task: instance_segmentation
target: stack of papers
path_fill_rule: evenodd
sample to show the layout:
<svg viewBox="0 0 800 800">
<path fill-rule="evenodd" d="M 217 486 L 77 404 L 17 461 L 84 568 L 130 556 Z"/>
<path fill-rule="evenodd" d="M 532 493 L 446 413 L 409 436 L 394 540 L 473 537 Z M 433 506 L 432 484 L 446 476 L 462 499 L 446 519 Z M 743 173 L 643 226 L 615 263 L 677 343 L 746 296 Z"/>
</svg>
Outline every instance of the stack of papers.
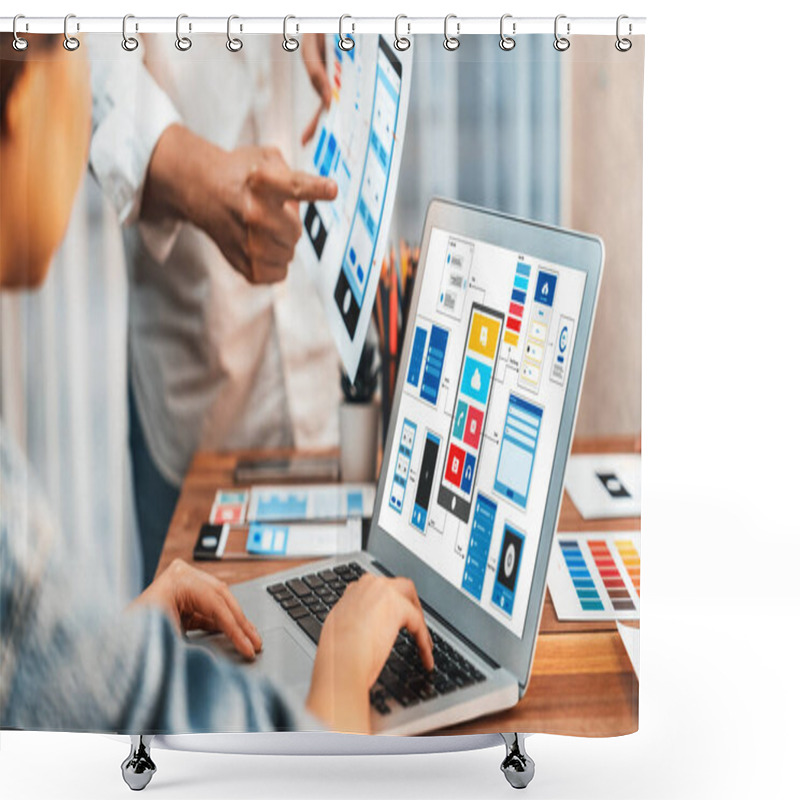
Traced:
<svg viewBox="0 0 800 800">
<path fill-rule="evenodd" d="M 209 521 L 213 524 L 248 525 L 247 552 L 253 556 L 272 558 L 318 557 L 356 551 L 361 548 L 362 519 L 371 517 L 375 498 L 375 486 L 371 484 L 334 484 L 328 485 L 263 486 L 245 490 L 217 490 Z"/>
</svg>

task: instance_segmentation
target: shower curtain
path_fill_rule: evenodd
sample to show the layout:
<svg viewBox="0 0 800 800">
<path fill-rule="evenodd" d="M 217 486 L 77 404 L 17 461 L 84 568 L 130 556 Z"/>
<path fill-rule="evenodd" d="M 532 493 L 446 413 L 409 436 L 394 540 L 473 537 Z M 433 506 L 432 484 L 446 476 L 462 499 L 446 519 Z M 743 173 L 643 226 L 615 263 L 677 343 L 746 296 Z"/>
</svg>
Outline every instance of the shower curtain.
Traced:
<svg viewBox="0 0 800 800">
<path fill-rule="evenodd" d="M 443 48 L 441 36 L 416 35 L 407 49 L 388 36 L 303 34 L 296 46 L 281 35 L 141 34 L 121 49 L 119 34 L 29 35 L 25 50 L 0 34 L 3 166 L 0 320 L 0 544 L 0 728 L 165 733 L 327 729 L 372 732 L 376 719 L 485 681 L 482 665 L 463 664 L 436 641 L 439 677 L 431 678 L 420 634 L 405 623 L 395 644 L 343 655 L 351 628 L 378 612 L 357 606 L 322 640 L 311 686 L 291 687 L 291 663 L 277 676 L 257 668 L 266 648 L 280 649 L 282 639 L 259 632 L 227 585 L 283 568 L 275 526 L 252 509 L 269 478 L 235 482 L 232 472 L 202 472 L 202 464 L 328 453 L 355 447 L 342 410 L 383 403 L 385 440 L 391 399 L 409 386 L 419 336 L 417 404 L 436 407 L 448 429 L 415 424 L 399 524 L 408 535 L 456 537 L 442 557 L 459 576 L 455 586 L 491 623 L 511 630 L 525 614 L 501 575 L 509 553 L 522 561 L 513 586 L 530 584 L 533 558 L 513 537 L 535 545 L 540 532 L 533 490 L 543 459 L 511 437 L 491 441 L 496 465 L 462 518 L 447 514 L 433 493 L 421 527 L 413 501 L 427 457 L 450 434 L 482 443 L 481 421 L 532 420 L 545 408 L 537 378 L 515 384 L 512 400 L 474 405 L 459 434 L 456 375 L 442 395 L 428 357 L 436 336 L 444 352 L 450 313 L 431 323 L 409 317 L 427 207 L 434 196 L 601 238 L 606 262 L 585 372 L 571 463 L 545 590 L 531 613 L 542 613 L 530 678 L 512 701 L 481 704 L 454 724 L 432 725 L 423 731 L 454 734 L 512 730 L 610 737 L 637 731 L 640 530 L 642 117 L 644 36 L 620 49 L 614 36 L 576 36 L 555 48 L 553 35 L 518 36 L 513 49 L 499 48 L 497 35 L 463 35 L 456 49 Z M 499 312 L 521 375 L 524 364 L 557 384 L 555 323 L 539 356 L 531 308 L 549 281 L 520 254 L 512 295 Z M 293 620 L 316 619 L 324 632 L 330 610 L 363 576 L 355 568 L 335 573 L 333 599 L 310 613 L 306 595 L 328 581 L 321 573 L 271 592 Z M 418 604 L 413 588 L 380 583 L 360 600 L 387 609 L 385 623 L 395 624 L 400 603 Z M 63 194 L 69 207 L 39 280 L 32 275 L 42 219 L 53 221 Z M 239 532 L 214 542 L 215 561 L 195 557 L 203 523 Z M 41 150 L 19 147 L 23 130 L 47 153 L 47 173 L 37 173 Z M 465 258 L 472 245 L 455 237 L 448 260 Z M 444 455 L 432 455 L 437 486 L 447 479 Z M 284 528 L 293 543 L 309 532 L 291 519 Z M 58 119 L 77 146 L 58 147 Z M 464 333 L 445 369 L 458 372 Z M 387 481 L 395 478 L 397 454 L 387 448 Z M 358 482 L 372 488 L 381 469 L 381 451 L 374 471 Z M 483 558 L 477 589 L 468 564 Z M 406 349 L 410 374 L 395 374 Z M 181 524 L 192 528 L 191 540 L 176 538 Z M 350 688 L 341 666 L 355 664 Z M 50 193 L 31 189 L 34 179 L 44 181 Z M 489 524 L 485 553 L 477 535 Z M 327 283 L 327 263 L 342 267 Z"/>
</svg>

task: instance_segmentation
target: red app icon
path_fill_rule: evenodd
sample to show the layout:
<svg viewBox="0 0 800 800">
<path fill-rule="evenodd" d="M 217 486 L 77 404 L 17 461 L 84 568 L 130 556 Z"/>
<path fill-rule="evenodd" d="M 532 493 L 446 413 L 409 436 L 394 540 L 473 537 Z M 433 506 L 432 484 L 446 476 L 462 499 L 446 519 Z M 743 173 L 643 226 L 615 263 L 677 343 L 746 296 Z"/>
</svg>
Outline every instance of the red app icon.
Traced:
<svg viewBox="0 0 800 800">
<path fill-rule="evenodd" d="M 463 439 L 466 444 L 475 449 L 478 449 L 482 430 L 482 426 L 484 417 L 484 413 L 474 407 L 470 406 L 468 412 Z"/>
<path fill-rule="evenodd" d="M 451 443 L 448 455 L 446 473 L 447 480 L 456 486 L 460 486 L 465 457 L 465 451 Z"/>
</svg>

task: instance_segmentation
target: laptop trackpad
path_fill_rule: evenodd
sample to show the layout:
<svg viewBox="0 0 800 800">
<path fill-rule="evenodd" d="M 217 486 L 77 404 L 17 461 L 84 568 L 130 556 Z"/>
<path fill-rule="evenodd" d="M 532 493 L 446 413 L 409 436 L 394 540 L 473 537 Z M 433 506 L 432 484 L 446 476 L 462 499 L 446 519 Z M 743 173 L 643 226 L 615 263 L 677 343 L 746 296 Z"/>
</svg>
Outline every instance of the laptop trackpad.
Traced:
<svg viewBox="0 0 800 800">
<path fill-rule="evenodd" d="M 262 652 L 257 656 L 256 660 L 259 670 L 271 678 L 273 683 L 289 687 L 301 687 L 305 689 L 310 685 L 313 666 L 313 658 L 307 654 L 284 628 L 274 628 L 264 631 L 260 631 L 263 645 Z"/>
<path fill-rule="evenodd" d="M 292 637 L 286 629 L 278 627 L 259 631 L 262 638 L 262 650 L 252 662 L 245 661 L 235 649 L 229 639 L 221 633 L 209 634 L 193 632 L 187 636 L 190 641 L 210 647 L 247 670 L 254 670 L 270 679 L 273 684 L 287 688 L 295 688 L 301 690 L 303 695 L 310 684 L 313 667 L 313 660 Z"/>
</svg>

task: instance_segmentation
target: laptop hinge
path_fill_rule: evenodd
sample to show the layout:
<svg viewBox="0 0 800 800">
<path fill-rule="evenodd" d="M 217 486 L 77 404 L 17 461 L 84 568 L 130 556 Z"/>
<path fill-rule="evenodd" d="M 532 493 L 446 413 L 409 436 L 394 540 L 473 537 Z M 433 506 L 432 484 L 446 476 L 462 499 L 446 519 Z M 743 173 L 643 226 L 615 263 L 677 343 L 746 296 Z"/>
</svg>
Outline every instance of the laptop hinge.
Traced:
<svg viewBox="0 0 800 800">
<path fill-rule="evenodd" d="M 479 655 L 480 657 L 494 669 L 499 669 L 501 665 L 498 663 L 461 633 L 432 607 L 420 597 L 421 604 L 426 613 L 430 614 L 440 624 L 464 644 Z M 372 563 L 376 568 L 388 577 L 394 577 L 394 574 L 373 558 Z"/>
</svg>

